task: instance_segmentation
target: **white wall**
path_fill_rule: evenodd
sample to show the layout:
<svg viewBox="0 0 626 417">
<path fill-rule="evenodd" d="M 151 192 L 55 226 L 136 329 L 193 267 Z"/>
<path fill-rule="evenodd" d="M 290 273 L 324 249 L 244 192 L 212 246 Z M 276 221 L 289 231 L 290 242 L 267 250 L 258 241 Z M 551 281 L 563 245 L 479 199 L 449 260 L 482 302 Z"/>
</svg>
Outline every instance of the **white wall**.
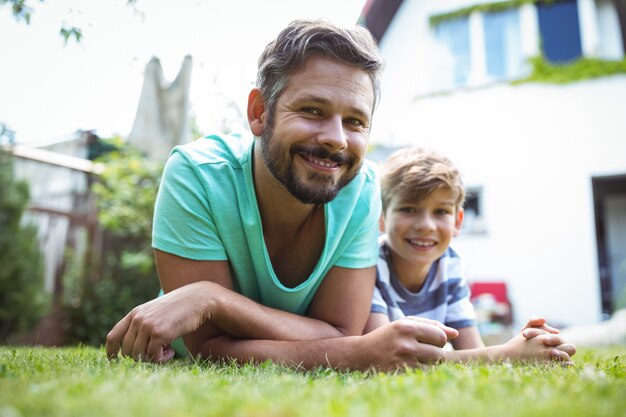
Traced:
<svg viewBox="0 0 626 417">
<path fill-rule="evenodd" d="M 417 23 L 426 19 L 418 16 L 430 2 L 406 0 L 380 46 L 388 65 L 382 83 L 382 100 L 374 120 L 371 142 L 389 145 L 417 144 L 435 149 L 450 156 L 464 172 L 466 185 L 483 187 L 487 234 L 479 236 L 460 236 L 453 245 L 466 256 L 469 266 L 469 278 L 477 280 L 506 280 L 509 284 L 517 322 L 522 322 L 531 315 L 544 314 L 555 324 L 585 324 L 600 320 L 601 314 L 597 252 L 591 182 L 591 177 L 626 173 L 626 76 L 616 76 L 562 86 L 534 84 L 512 86 L 507 83 L 443 95 L 419 98 L 419 77 L 428 71 L 428 55 L 418 46 L 427 34 Z"/>
</svg>

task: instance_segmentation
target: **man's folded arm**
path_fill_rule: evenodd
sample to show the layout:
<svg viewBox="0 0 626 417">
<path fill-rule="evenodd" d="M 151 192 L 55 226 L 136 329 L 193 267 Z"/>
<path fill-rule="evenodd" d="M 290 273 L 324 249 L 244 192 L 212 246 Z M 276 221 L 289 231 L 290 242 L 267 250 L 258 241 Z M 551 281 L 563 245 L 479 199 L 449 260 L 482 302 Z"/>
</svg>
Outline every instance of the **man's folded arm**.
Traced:
<svg viewBox="0 0 626 417">
<path fill-rule="evenodd" d="M 185 344 L 192 354 L 198 354 L 203 343 L 212 338 L 224 334 L 237 338 L 279 340 L 288 341 L 322 339 L 361 334 L 369 313 L 369 308 L 374 280 L 374 268 L 358 269 L 332 268 L 320 286 L 311 303 L 308 316 L 302 316 L 263 306 L 233 291 L 230 269 L 226 261 L 195 261 L 156 250 L 155 254 L 162 287 L 166 293 L 194 284 L 194 297 L 201 291 L 205 314 L 202 318 L 203 325 L 193 332 L 185 336 Z"/>
</svg>

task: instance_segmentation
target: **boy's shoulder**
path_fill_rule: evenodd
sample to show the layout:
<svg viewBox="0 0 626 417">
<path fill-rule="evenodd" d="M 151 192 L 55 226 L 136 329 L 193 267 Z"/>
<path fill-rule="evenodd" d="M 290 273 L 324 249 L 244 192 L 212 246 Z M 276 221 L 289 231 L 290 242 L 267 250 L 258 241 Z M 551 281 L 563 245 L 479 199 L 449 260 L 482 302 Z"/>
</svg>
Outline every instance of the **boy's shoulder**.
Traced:
<svg viewBox="0 0 626 417">
<path fill-rule="evenodd" d="M 446 250 L 443 255 L 443 257 L 456 258 L 460 259 L 462 258 L 461 255 L 450 246 L 446 249 Z"/>
</svg>

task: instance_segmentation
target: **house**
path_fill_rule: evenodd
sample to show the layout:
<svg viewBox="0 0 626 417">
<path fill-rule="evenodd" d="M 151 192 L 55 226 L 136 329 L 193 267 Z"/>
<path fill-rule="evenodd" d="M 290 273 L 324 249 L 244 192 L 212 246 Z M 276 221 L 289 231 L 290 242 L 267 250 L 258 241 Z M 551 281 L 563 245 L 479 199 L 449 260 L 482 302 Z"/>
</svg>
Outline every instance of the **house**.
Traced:
<svg viewBox="0 0 626 417">
<path fill-rule="evenodd" d="M 375 35 L 387 65 L 381 81 L 382 97 L 372 126 L 371 146 L 398 147 L 417 144 L 447 154 L 462 170 L 468 193 L 464 230 L 452 244 L 468 260 L 468 279 L 475 282 L 506 282 L 516 321 L 519 325 L 532 315 L 546 315 L 551 322 L 562 326 L 591 324 L 606 318 L 620 307 L 626 307 L 626 60 L 626 2 L 621 0 L 486 1 L 474 0 L 368 0 L 360 19 Z"/>
<path fill-rule="evenodd" d="M 92 131 L 78 131 L 73 134 L 33 146 L 17 145 L 15 144 L 1 148 L 16 157 L 15 172 L 17 178 L 28 182 L 30 195 L 28 207 L 25 217 L 26 222 L 36 225 L 38 230 L 39 242 L 44 262 L 44 283 L 46 292 L 62 297 L 63 285 L 63 273 L 73 266 L 67 263 L 72 258 L 80 259 L 90 255 L 89 250 L 99 238 L 100 231 L 97 222 L 97 215 L 90 189 L 93 178 L 102 172 L 104 165 L 92 161 L 98 154 L 110 150 L 109 145 L 102 142 Z"/>
</svg>

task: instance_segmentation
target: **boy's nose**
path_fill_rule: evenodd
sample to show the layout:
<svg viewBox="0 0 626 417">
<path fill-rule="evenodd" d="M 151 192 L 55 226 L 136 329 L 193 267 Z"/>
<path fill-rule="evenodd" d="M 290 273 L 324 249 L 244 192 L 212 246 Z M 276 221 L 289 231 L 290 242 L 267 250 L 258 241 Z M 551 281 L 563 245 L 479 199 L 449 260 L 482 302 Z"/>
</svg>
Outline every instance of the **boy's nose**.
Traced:
<svg viewBox="0 0 626 417">
<path fill-rule="evenodd" d="M 347 139 L 343 124 L 343 119 L 339 116 L 327 118 L 322 125 L 320 134 L 318 136 L 318 143 L 323 147 L 333 152 L 342 151 L 347 148 Z"/>
<path fill-rule="evenodd" d="M 434 220 L 433 219 L 430 215 L 426 213 L 423 213 L 417 216 L 416 215 L 416 220 L 414 224 L 415 229 L 421 231 L 430 231 L 434 230 L 435 226 Z"/>
</svg>

